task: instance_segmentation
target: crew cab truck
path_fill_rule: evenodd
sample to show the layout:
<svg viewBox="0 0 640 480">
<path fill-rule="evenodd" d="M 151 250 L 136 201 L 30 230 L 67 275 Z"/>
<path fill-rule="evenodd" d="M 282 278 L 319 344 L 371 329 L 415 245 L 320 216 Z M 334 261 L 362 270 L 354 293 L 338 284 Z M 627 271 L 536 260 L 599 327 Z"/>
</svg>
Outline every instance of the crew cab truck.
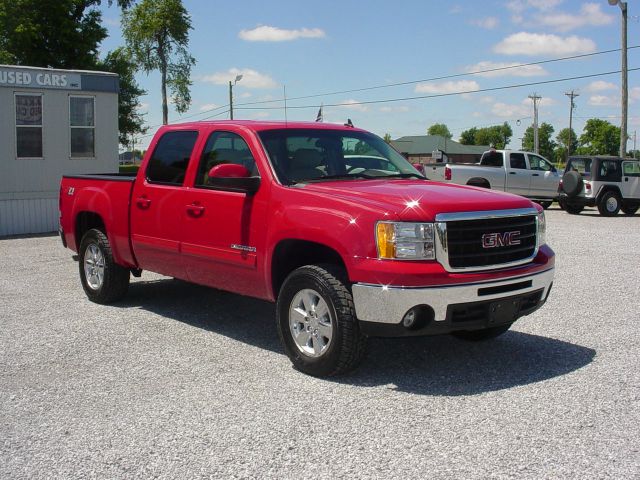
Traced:
<svg viewBox="0 0 640 480">
<path fill-rule="evenodd" d="M 553 165 L 543 157 L 531 152 L 493 149 L 483 153 L 478 164 L 431 164 L 425 165 L 425 173 L 429 179 L 459 184 L 484 187 L 508 192 L 524 196 L 542 205 L 546 210 L 558 196 L 558 188 L 561 176 Z"/>
<path fill-rule="evenodd" d="M 625 215 L 634 215 L 640 207 L 640 161 L 632 158 L 625 158 L 610 156 L 573 156 L 568 159 L 559 189 L 559 205 L 570 214 L 579 214 L 586 206 L 597 207 L 602 216 L 616 216 L 621 209 Z"/>
<path fill-rule="evenodd" d="M 550 292 L 554 270 L 554 252 L 545 242 L 545 212 L 525 198 L 496 191 L 427 181 L 404 158 L 375 135 L 353 127 L 314 123 L 228 121 L 190 123 L 160 127 L 151 143 L 136 176 L 84 175 L 63 177 L 60 192 L 60 232 L 63 244 L 78 253 L 80 281 L 90 301 L 111 303 L 125 296 L 131 274 L 138 276 L 145 270 L 277 303 L 277 329 L 286 353 L 296 368 L 314 376 L 336 375 L 354 368 L 363 359 L 367 337 L 439 334 L 452 333 L 468 340 L 488 339 L 507 331 L 513 321 L 542 307 Z"/>
</svg>

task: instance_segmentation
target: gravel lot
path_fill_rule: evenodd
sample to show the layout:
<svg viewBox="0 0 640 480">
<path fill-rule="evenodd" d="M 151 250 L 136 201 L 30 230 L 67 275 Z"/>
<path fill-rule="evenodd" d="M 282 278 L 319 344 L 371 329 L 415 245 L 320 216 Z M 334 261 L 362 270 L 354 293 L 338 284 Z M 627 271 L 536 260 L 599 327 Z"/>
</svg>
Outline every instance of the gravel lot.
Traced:
<svg viewBox="0 0 640 480">
<path fill-rule="evenodd" d="M 0 478 L 264 477 L 293 478 L 361 477 L 370 478 L 640 478 L 640 372 L 638 323 L 640 319 L 640 216 L 604 218 L 591 209 L 576 217 L 554 209 L 548 211 L 548 240 L 558 254 L 555 287 L 545 308 L 519 321 L 510 332 L 490 343 L 470 344 L 448 337 L 371 340 L 368 359 L 355 374 L 335 380 L 318 380 L 296 372 L 281 351 L 275 330 L 274 305 L 145 273 L 142 279 L 134 279 L 126 301 L 110 307 L 90 303 L 83 294 L 71 254 L 52 236 L 0 240 Z"/>
</svg>

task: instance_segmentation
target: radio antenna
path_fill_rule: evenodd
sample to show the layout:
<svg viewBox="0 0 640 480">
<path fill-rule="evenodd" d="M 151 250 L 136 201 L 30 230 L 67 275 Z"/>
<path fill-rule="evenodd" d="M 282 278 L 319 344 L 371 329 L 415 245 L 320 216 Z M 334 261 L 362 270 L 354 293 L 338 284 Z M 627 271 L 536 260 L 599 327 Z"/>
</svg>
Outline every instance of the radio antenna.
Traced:
<svg viewBox="0 0 640 480">
<path fill-rule="evenodd" d="M 287 117 L 287 102 L 286 89 L 286 85 L 283 85 L 284 104 L 285 121 L 285 125 L 287 125 L 288 122 Z"/>
</svg>

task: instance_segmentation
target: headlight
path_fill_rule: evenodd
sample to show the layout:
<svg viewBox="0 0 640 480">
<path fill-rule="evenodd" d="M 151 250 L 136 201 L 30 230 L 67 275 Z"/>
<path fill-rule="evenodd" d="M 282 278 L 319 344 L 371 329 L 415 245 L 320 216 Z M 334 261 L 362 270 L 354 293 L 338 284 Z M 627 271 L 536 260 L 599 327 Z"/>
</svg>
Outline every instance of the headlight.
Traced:
<svg viewBox="0 0 640 480">
<path fill-rule="evenodd" d="M 379 258 L 384 259 L 417 260 L 431 260 L 435 259 L 434 235 L 434 225 L 430 223 L 383 222 L 378 222 L 376 226 L 376 240 Z"/>
<path fill-rule="evenodd" d="M 546 244 L 546 221 L 544 211 L 538 212 L 537 218 L 538 246 L 542 246 L 542 245 Z"/>
</svg>

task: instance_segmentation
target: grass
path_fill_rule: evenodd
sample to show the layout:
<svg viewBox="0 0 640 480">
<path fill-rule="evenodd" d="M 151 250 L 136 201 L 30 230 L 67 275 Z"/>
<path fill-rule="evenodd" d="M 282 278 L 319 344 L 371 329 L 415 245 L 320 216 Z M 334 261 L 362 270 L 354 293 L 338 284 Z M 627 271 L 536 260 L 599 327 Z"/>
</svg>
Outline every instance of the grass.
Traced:
<svg viewBox="0 0 640 480">
<path fill-rule="evenodd" d="M 119 168 L 119 173 L 135 173 L 139 170 L 139 165 L 136 165 L 131 164 L 127 165 L 120 165 Z"/>
</svg>

